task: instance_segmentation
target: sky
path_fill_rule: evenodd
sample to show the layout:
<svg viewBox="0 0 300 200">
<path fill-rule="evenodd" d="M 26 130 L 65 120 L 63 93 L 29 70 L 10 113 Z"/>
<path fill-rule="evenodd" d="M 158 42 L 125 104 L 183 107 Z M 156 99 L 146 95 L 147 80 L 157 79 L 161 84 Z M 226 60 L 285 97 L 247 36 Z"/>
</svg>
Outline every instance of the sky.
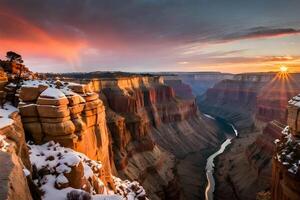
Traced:
<svg viewBox="0 0 300 200">
<path fill-rule="evenodd" d="M 277 71 L 281 65 L 289 67 L 289 72 L 300 72 L 300 0 L 294 0 L 0 0 L 0 59 L 5 59 L 6 52 L 12 50 L 22 55 L 26 65 L 33 71 L 42 72 L 128 71 L 133 72 L 176 71 L 218 71 L 235 73 L 263 71 Z"/>
</svg>

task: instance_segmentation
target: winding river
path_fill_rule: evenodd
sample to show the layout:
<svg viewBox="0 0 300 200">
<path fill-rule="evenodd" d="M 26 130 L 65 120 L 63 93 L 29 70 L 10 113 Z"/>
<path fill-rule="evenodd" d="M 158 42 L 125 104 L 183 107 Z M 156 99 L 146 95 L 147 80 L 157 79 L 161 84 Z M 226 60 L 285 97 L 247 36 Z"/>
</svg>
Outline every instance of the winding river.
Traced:
<svg viewBox="0 0 300 200">
<path fill-rule="evenodd" d="M 213 195 L 215 188 L 215 182 L 213 174 L 214 172 L 214 159 L 219 155 L 223 153 L 227 146 L 231 144 L 231 142 L 232 138 L 227 138 L 222 144 L 218 151 L 217 151 L 208 157 L 206 165 L 206 171 L 207 181 L 208 183 L 206 187 L 205 194 L 205 200 L 213 200 Z M 238 132 L 235 127 L 231 124 L 229 124 L 232 128 L 235 134 L 235 136 L 238 136 Z M 216 120 L 214 117 L 210 116 L 211 115 L 204 114 L 206 117 L 211 119 Z"/>
</svg>

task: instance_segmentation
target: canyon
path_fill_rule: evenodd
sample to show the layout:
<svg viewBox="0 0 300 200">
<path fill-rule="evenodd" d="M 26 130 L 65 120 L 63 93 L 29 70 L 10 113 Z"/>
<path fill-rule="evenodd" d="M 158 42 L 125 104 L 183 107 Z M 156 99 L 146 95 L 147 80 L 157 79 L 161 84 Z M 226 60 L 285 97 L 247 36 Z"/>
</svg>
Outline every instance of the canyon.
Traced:
<svg viewBox="0 0 300 200">
<path fill-rule="evenodd" d="M 286 123 L 286 110 L 289 99 L 299 92 L 299 74 L 290 74 L 286 77 L 275 73 L 251 73 L 249 74 L 241 74 L 235 75 L 231 80 L 224 80 L 218 83 L 212 88 L 207 90 L 205 97 L 198 100 L 200 110 L 213 116 L 223 118 L 235 125 L 239 132 L 239 137 L 235 139 L 229 149 L 224 153 L 218 157 L 215 176 L 216 176 L 217 188 L 215 195 L 215 199 L 256 199 L 256 194 L 260 191 L 266 191 L 270 190 L 271 177 L 272 171 L 272 158 L 275 148 L 274 140 L 281 137 L 281 133 Z"/>
<path fill-rule="evenodd" d="M 220 131 L 215 122 L 206 118 L 199 111 L 194 97 L 190 92 L 189 86 L 181 82 L 175 82 L 164 83 L 164 79 L 160 76 L 148 75 L 124 75 L 86 78 L 66 77 L 43 79 L 27 70 L 21 83 L 16 84 L 13 80 L 13 71 L 2 70 L 2 86 L 1 91 L 4 95 L 7 102 L 11 102 L 19 107 L 13 113 L 18 116 L 21 136 L 16 142 L 22 143 L 27 153 L 24 157 L 28 164 L 25 168 L 25 161 L 20 160 L 23 156 L 17 155 L 20 163 L 14 164 L 19 167 L 18 172 L 27 175 L 21 180 L 24 191 L 15 194 L 26 193 L 29 199 L 50 198 L 54 190 L 56 196 L 78 196 L 91 195 L 94 200 L 103 195 L 113 199 L 113 194 L 126 198 L 132 197 L 139 199 L 188 199 L 200 197 L 204 194 L 205 182 L 205 161 L 210 152 L 220 144 Z M 1 129 L 2 142 L 4 147 L 9 139 L 5 135 L 10 134 Z M 12 120 L 14 125 L 16 120 L 8 114 L 4 120 Z M 14 186 L 14 181 L 7 179 L 7 184 Z M 12 192 L 4 189 L 3 195 Z M 10 105 L 6 103 L 1 113 Z M 26 145 L 26 141 L 34 142 Z M 127 179 L 133 182 L 121 181 Z M 186 88 L 189 93 L 184 93 Z M 8 125 L 11 130 L 13 125 Z M 72 188 L 77 189 L 73 193 Z M 8 163 L 7 168 L 11 170 Z M 58 154 L 54 152 L 64 152 Z"/>
<path fill-rule="evenodd" d="M 82 197 L 94 199 L 108 198 L 113 199 L 204 199 L 207 181 L 205 168 L 208 157 L 218 150 L 223 142 L 232 138 L 223 123 L 233 124 L 239 133 L 224 152 L 214 159 L 215 169 L 213 175 L 216 185 L 213 199 L 254 199 L 266 191 L 270 193 L 289 196 L 281 182 L 298 181 L 288 174 L 282 177 L 276 174 L 286 174 L 285 168 L 272 156 L 277 152 L 282 151 L 283 147 L 277 147 L 273 142 L 279 138 L 284 141 L 282 133 L 287 124 L 297 133 L 298 110 L 287 102 L 300 91 L 300 74 L 260 73 L 237 74 L 209 73 L 184 73 L 138 74 L 118 72 L 101 72 L 58 74 L 35 74 L 24 66 L 2 62 L 0 82 L 0 92 L 2 105 L 0 122 L 0 155 L 5 167 L 1 167 L 1 178 L 6 186 L 1 189 L 1 198 L 13 199 L 23 197 L 27 199 L 51 199 L 53 195 L 60 199 L 69 199 Z M 21 83 L 17 81 L 15 74 L 23 70 Z M 277 185 L 270 185 L 273 179 Z"/>
</svg>

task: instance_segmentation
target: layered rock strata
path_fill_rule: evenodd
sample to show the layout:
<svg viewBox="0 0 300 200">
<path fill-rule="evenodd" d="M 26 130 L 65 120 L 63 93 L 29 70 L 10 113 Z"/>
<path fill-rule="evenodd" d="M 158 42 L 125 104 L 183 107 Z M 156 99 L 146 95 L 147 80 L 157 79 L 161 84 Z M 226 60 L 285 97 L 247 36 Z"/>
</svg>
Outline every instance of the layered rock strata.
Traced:
<svg viewBox="0 0 300 200">
<path fill-rule="evenodd" d="M 180 195 L 178 183 L 183 187 L 191 188 L 189 184 L 182 183 L 174 176 L 175 164 L 173 153 L 177 159 L 182 159 L 190 153 L 199 152 L 207 148 L 215 147 L 218 143 L 217 132 L 213 122 L 208 122 L 198 113 L 197 106 L 194 99 L 189 97 L 184 97 L 179 93 L 171 87 L 165 84 L 162 78 L 154 76 L 148 77 L 132 77 L 113 79 L 85 80 L 80 83 L 88 83 L 98 92 L 106 107 L 106 115 L 108 124 L 113 140 L 113 147 L 116 166 L 120 174 L 131 179 L 138 179 L 142 184 L 153 199 L 178 199 Z M 197 188 L 193 186 L 194 190 L 189 194 L 201 193 Z M 203 183 L 205 181 L 199 178 L 196 185 L 200 181 Z M 205 156 L 201 157 L 205 161 Z"/>
<path fill-rule="evenodd" d="M 112 165 L 111 147 L 108 130 L 106 126 L 105 109 L 102 101 L 98 98 L 98 94 L 94 93 L 87 85 L 72 84 L 57 82 L 56 83 L 33 81 L 28 81 L 20 88 L 19 99 L 20 99 L 19 108 L 25 131 L 30 139 L 33 139 L 34 143 L 41 144 L 50 141 L 58 142 L 62 145 L 83 153 L 91 159 L 100 160 L 103 164 L 105 173 L 102 178 L 106 180 L 105 184 L 113 183 L 110 177 Z"/>
</svg>

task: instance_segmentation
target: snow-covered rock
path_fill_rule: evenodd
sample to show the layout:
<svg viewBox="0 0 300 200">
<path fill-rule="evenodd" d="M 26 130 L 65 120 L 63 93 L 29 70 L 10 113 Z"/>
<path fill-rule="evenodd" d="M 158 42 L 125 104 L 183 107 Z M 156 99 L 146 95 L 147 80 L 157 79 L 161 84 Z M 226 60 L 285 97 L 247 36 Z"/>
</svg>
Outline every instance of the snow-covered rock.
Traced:
<svg viewBox="0 0 300 200">
<path fill-rule="evenodd" d="M 52 141 L 41 145 L 28 144 L 30 151 L 30 158 L 33 168 L 33 173 L 34 183 L 44 192 L 43 199 L 46 200 L 50 199 L 61 200 L 66 200 L 67 196 L 80 195 L 90 196 L 90 199 L 96 199 L 98 200 L 103 199 L 112 200 L 119 199 L 138 200 L 147 199 L 145 190 L 135 181 L 131 182 L 127 180 L 125 181 L 111 175 L 114 182 L 114 188 L 107 186 L 103 183 L 104 179 L 104 175 L 101 162 L 92 160 L 85 155 L 68 148 L 65 148 Z"/>
</svg>

